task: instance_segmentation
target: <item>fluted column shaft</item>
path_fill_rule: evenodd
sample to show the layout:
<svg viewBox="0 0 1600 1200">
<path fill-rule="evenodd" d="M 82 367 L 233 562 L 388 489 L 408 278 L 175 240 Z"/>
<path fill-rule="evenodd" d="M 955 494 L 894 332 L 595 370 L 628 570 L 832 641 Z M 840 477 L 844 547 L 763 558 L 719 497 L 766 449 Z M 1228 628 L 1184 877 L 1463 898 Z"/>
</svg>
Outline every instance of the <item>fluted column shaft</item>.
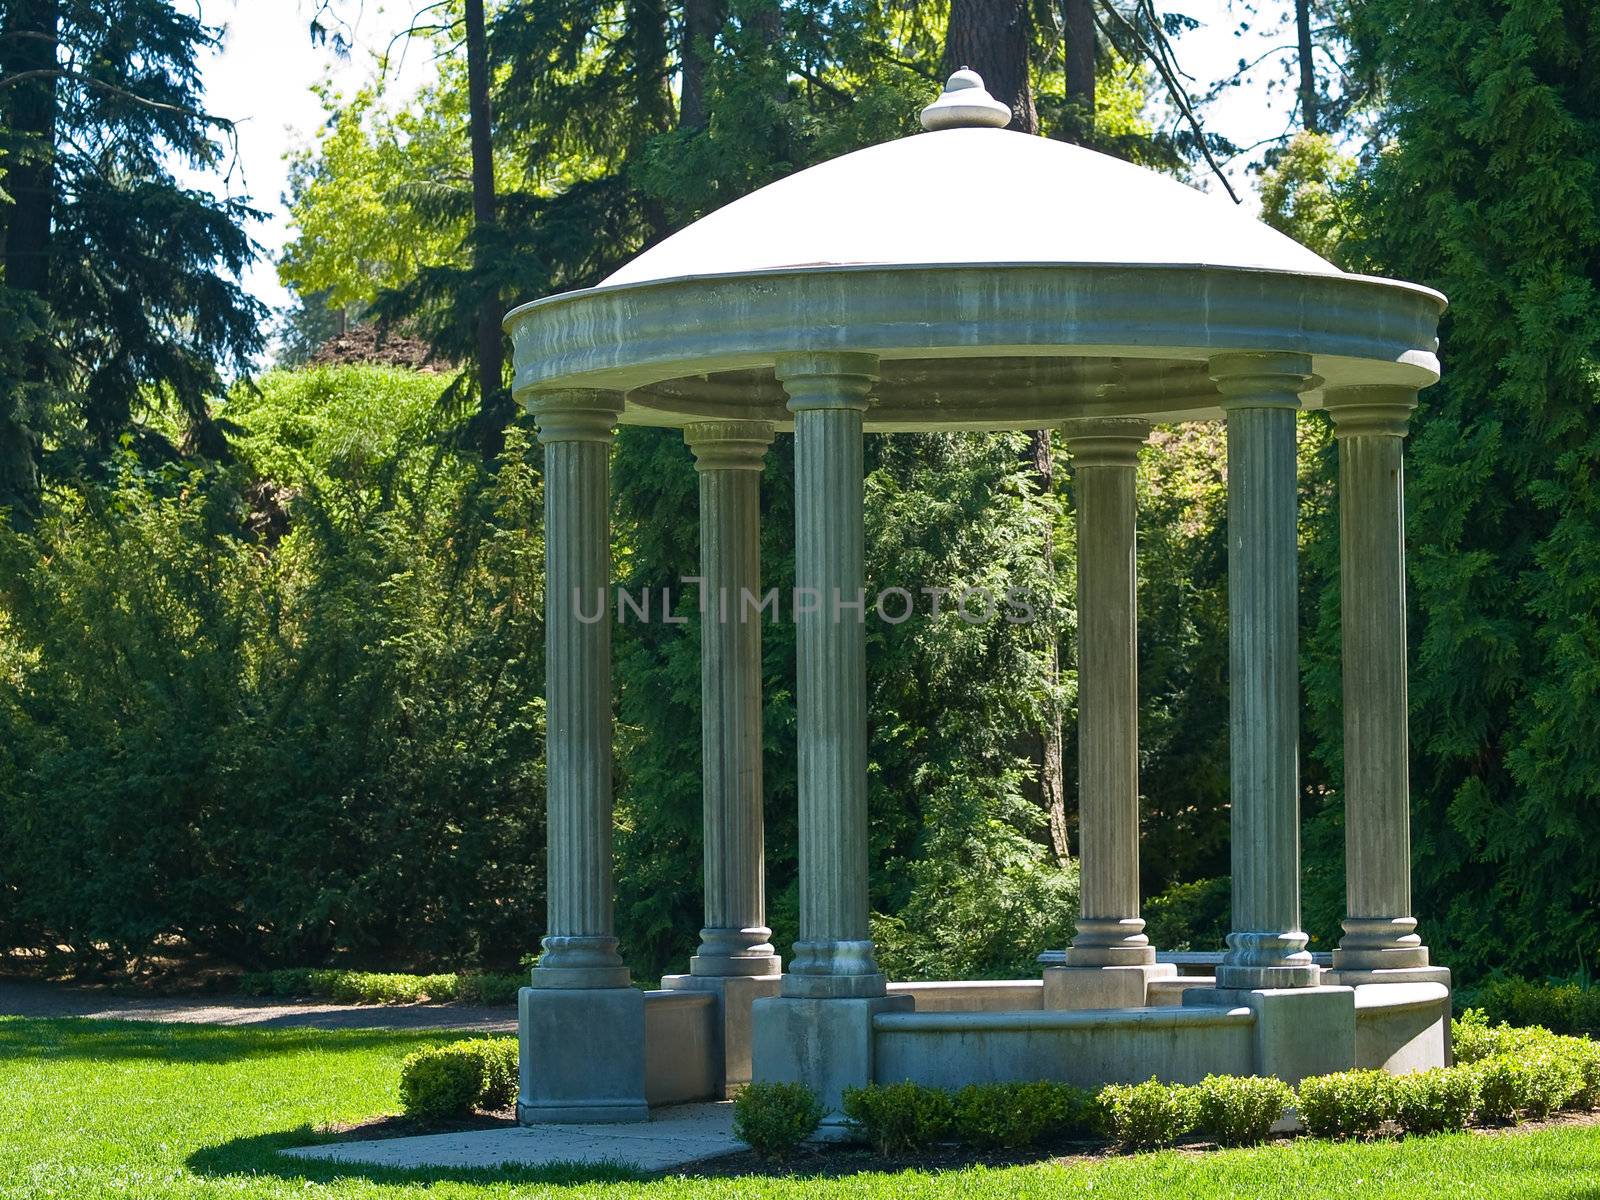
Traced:
<svg viewBox="0 0 1600 1200">
<path fill-rule="evenodd" d="M 1330 391 L 1325 401 L 1334 419 L 1340 466 L 1340 545 L 1344 715 L 1344 790 L 1346 845 L 1347 916 L 1334 967 L 1349 970 L 1425 967 L 1429 961 L 1411 910 L 1406 619 L 1402 450 L 1415 392 L 1407 387 L 1354 387 Z"/>
<path fill-rule="evenodd" d="M 800 912 L 799 937 L 781 988 L 789 996 L 876 996 L 886 991 L 870 940 L 868 894 L 863 525 L 863 420 L 877 369 L 876 356 L 844 353 L 784 355 L 776 366 L 795 420 L 796 598 Z"/>
<path fill-rule="evenodd" d="M 1298 394 L 1313 382 L 1308 357 L 1294 354 L 1234 354 L 1212 358 L 1209 371 L 1222 393 L 1227 424 L 1230 653 L 1230 722 L 1232 929 L 1216 981 L 1221 988 L 1265 988 L 1315 985 L 1320 976 L 1307 951 L 1308 937 L 1300 928 L 1297 605 L 1297 485 L 1296 418 Z"/>
<path fill-rule="evenodd" d="M 1079 794 L 1081 913 L 1067 961 L 1070 966 L 1123 966 L 1152 964 L 1155 958 L 1140 917 L 1136 607 L 1136 472 L 1138 451 L 1151 429 L 1142 420 L 1110 418 L 1071 420 L 1062 426 L 1073 458 L 1077 529 Z"/>
<path fill-rule="evenodd" d="M 546 620 L 547 932 L 532 980 L 534 987 L 559 988 L 626 987 L 630 977 L 618 954 L 613 921 L 612 858 L 612 742 L 610 632 L 609 455 L 622 398 L 612 392 L 578 391 L 540 395 L 529 403 L 545 452 Z"/>
<path fill-rule="evenodd" d="M 690 961 L 691 974 L 699 976 L 771 975 L 781 970 L 765 924 L 762 763 L 761 613 L 745 601 L 760 602 L 760 482 L 765 453 L 773 438 L 772 424 L 754 421 L 720 421 L 692 424 L 684 430 L 699 472 L 702 677 L 704 920 L 699 951 Z"/>
</svg>

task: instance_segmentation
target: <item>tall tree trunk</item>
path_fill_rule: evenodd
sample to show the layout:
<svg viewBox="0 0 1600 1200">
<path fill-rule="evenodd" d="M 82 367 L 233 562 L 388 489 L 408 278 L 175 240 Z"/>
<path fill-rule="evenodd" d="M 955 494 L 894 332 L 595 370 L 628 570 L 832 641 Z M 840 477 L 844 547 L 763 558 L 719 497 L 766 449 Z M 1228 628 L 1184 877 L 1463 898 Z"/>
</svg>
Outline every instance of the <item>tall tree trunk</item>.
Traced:
<svg viewBox="0 0 1600 1200">
<path fill-rule="evenodd" d="M 1061 135 L 1063 139 L 1082 145 L 1090 144 L 1093 138 L 1096 91 L 1096 31 L 1093 8 L 1095 0 L 1063 0 L 1064 35 L 1064 71 L 1065 97 L 1069 110 Z"/>
<path fill-rule="evenodd" d="M 1297 0 L 1295 5 L 1298 42 L 1299 80 L 1299 96 L 1303 129 L 1313 133 L 1322 132 L 1313 56 L 1315 50 L 1312 34 L 1310 0 Z"/>
<path fill-rule="evenodd" d="M 3 185 L 13 200 L 4 228 L 3 257 L 6 287 L 23 293 L 44 313 L 50 297 L 50 242 L 56 184 L 54 158 L 57 114 L 57 79 L 43 74 L 8 86 L 2 111 L 12 137 L 23 144 L 9 154 Z M 11 506 L 13 524 L 28 525 L 36 514 L 39 500 L 38 435 L 28 426 L 32 396 L 46 381 L 47 347 L 37 343 L 23 347 L 21 376 L 0 394 L 0 506 Z M 0 30 L 0 78 L 56 68 L 60 0 L 9 0 Z"/>
<path fill-rule="evenodd" d="M 952 0 L 944 52 L 944 71 L 947 75 L 964 66 L 980 73 L 990 94 L 1011 107 L 1014 116 L 1010 128 L 1029 134 L 1038 133 L 1038 121 L 1029 79 L 1029 10 L 1024 0 Z"/>
<path fill-rule="evenodd" d="M 1038 120 L 1029 78 L 1030 23 L 1028 6 L 1021 0 L 952 0 L 944 53 L 945 74 L 966 66 L 980 73 L 990 94 L 1013 109 L 1012 129 L 1029 134 L 1038 134 Z M 1040 805 L 1047 812 L 1052 849 L 1059 861 L 1066 862 L 1070 854 L 1067 831 L 1060 714 L 1052 705 L 1029 749 L 1038 773 Z M 1029 431 L 1028 460 L 1038 494 L 1049 495 L 1053 489 L 1052 443 L 1050 429 Z M 1046 685 L 1053 691 L 1059 679 L 1059 655 L 1053 643 L 1045 658 Z M 1047 532 L 1045 554 L 1053 559 L 1053 540 Z"/>
<path fill-rule="evenodd" d="M 482 287 L 477 320 L 477 361 L 480 398 L 479 447 L 486 461 L 493 461 L 504 446 L 504 426 L 512 414 L 503 383 L 504 354 L 501 324 L 505 310 L 498 289 L 486 283 L 494 268 L 491 245 L 497 214 L 491 124 L 490 80 L 483 0 L 464 0 L 468 72 L 469 118 L 474 226 L 474 266 Z"/>
<path fill-rule="evenodd" d="M 683 9 L 682 43 L 680 49 L 681 93 L 678 127 L 685 129 L 703 129 L 707 120 L 705 105 L 705 73 L 712 43 L 726 18 L 726 8 L 722 0 L 684 0 Z"/>
</svg>

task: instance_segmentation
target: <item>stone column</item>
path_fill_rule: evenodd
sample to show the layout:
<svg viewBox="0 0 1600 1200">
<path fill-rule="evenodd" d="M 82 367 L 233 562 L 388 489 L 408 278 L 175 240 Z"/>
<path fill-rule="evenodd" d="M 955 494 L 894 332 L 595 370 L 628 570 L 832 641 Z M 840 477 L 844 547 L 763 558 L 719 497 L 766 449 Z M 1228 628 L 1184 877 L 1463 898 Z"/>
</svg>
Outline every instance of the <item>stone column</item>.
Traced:
<svg viewBox="0 0 1600 1200">
<path fill-rule="evenodd" d="M 1227 424 L 1230 645 L 1230 724 L 1232 923 L 1225 960 L 1216 973 L 1219 989 L 1305 987 L 1320 980 L 1300 927 L 1297 608 L 1297 486 L 1296 419 L 1300 392 L 1314 383 L 1308 356 L 1292 354 L 1227 354 L 1210 360 L 1210 373 L 1221 393 Z"/>
<path fill-rule="evenodd" d="M 781 356 L 775 372 L 785 387 L 795 422 L 796 586 L 800 908 L 799 938 L 783 982 L 783 995 L 799 997 L 870 997 L 884 994 L 886 982 L 877 967 L 869 931 L 866 778 L 863 421 L 878 365 L 875 355 L 820 352 Z"/>
<path fill-rule="evenodd" d="M 530 404 L 545 451 L 546 618 L 547 932 L 533 977 L 534 987 L 571 988 L 626 987 L 631 981 L 619 956 L 613 924 L 612 853 L 612 728 L 610 631 L 609 456 L 622 397 L 613 392 L 573 391 L 540 396 Z"/>
<path fill-rule="evenodd" d="M 773 438 L 772 424 L 756 421 L 720 421 L 689 425 L 684 431 L 699 473 L 701 598 L 704 881 L 704 925 L 698 954 L 689 961 L 692 976 L 761 976 L 781 970 L 764 919 L 761 645 L 761 613 L 743 602 L 760 596 L 760 482 L 765 453 Z"/>
<path fill-rule="evenodd" d="M 1136 649 L 1136 473 L 1138 451 L 1151 430 L 1145 421 L 1129 419 L 1086 419 L 1066 422 L 1063 428 L 1073 460 L 1077 534 L 1079 791 L 1081 914 L 1066 962 L 1072 966 L 1147 965 L 1155 961 L 1139 915 L 1138 716 Z"/>
<path fill-rule="evenodd" d="M 1043 1007 L 1073 1009 L 1141 1007 L 1147 1003 L 1150 978 L 1176 975 L 1176 966 L 1157 966 L 1140 916 L 1136 571 L 1136 473 L 1138 453 L 1151 428 L 1143 419 L 1087 418 L 1067 421 L 1062 427 L 1073 462 L 1077 539 L 1079 801 L 1081 904 L 1076 936 L 1066 954 L 1066 967 L 1045 969 Z"/>
<path fill-rule="evenodd" d="M 519 992 L 519 1119 L 523 1124 L 645 1120 L 645 994 L 632 987 L 614 936 L 612 876 L 612 747 L 610 640 L 609 454 L 623 397 L 612 391 L 567 391 L 534 396 L 528 403 L 545 448 L 546 620 L 547 932 L 530 984 Z"/>
<path fill-rule="evenodd" d="M 1340 467 L 1339 496 L 1344 722 L 1344 792 L 1346 839 L 1347 917 L 1333 966 L 1341 972 L 1427 967 L 1429 961 L 1411 913 L 1406 620 L 1402 447 L 1416 392 L 1411 388 L 1374 386 L 1330 390 L 1324 401 L 1334 420 Z"/>
</svg>

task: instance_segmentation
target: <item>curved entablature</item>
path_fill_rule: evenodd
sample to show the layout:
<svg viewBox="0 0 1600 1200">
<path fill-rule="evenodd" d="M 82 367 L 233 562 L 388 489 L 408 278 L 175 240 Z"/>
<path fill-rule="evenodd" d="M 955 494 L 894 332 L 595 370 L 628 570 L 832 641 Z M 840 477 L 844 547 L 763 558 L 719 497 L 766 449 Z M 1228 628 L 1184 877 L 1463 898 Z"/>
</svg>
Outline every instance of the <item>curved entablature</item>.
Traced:
<svg viewBox="0 0 1600 1200">
<path fill-rule="evenodd" d="M 856 351 L 877 354 L 884 367 L 866 423 L 873 430 L 1029 428 L 1081 415 L 1135 415 L 1168 420 L 1219 416 L 1216 387 L 1205 374 L 1206 359 L 1230 351 L 1309 354 L 1319 382 L 1303 399 L 1320 404 L 1321 388 L 1384 384 L 1423 387 L 1438 379 L 1436 327 L 1445 299 L 1429 289 L 1365 277 L 1196 266 L 1025 265 L 803 269 L 602 287 L 557 296 L 516 309 L 506 318 L 515 350 L 517 396 L 577 387 L 625 392 L 624 423 L 672 426 L 705 419 L 789 420 L 771 370 L 778 355 L 800 351 Z"/>
</svg>

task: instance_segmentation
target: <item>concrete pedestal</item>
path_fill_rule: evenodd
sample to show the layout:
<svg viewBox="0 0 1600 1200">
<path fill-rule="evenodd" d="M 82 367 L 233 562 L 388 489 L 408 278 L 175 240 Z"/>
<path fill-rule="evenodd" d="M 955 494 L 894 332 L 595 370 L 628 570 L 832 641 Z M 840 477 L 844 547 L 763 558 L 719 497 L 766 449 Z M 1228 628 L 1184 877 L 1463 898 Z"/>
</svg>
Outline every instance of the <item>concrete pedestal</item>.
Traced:
<svg viewBox="0 0 1600 1200">
<path fill-rule="evenodd" d="M 1276 1077 L 1291 1085 L 1307 1077 L 1351 1069 L 1357 1064 L 1355 991 L 1352 987 L 1312 986 L 1281 989 L 1193 989 L 1183 994 L 1184 1007 L 1249 1008 L 1254 1018 L 1252 1064 L 1257 1075 Z"/>
<path fill-rule="evenodd" d="M 630 987 L 582 989 L 531 987 L 519 991 L 519 1092 L 516 1117 L 523 1124 L 622 1122 L 647 1120 L 645 993 Z"/>
<path fill-rule="evenodd" d="M 1147 965 L 1117 966 L 1067 966 L 1046 968 L 1043 974 L 1044 986 L 1042 1008 L 1049 1010 L 1081 1010 L 1146 1007 L 1149 1003 L 1148 990 L 1152 979 L 1174 979 L 1177 975 L 1177 965 L 1152 963 Z"/>
<path fill-rule="evenodd" d="M 749 1082 L 752 1078 L 753 1008 L 756 1001 L 778 995 L 782 975 L 744 976 L 706 976 L 689 973 L 664 976 L 661 983 L 664 990 L 712 993 L 716 998 L 718 1013 L 713 1023 L 714 1037 L 713 1056 L 721 1078 L 721 1094 L 725 1099 L 734 1088 Z"/>
<path fill-rule="evenodd" d="M 888 995 L 866 998 L 813 998 L 780 995 L 754 1002 L 753 1079 L 758 1082 L 801 1082 L 818 1096 L 827 1112 L 815 1138 L 822 1141 L 845 1140 L 851 1134 L 840 1110 L 844 1088 L 874 1082 L 874 1015 L 883 1012 L 913 1012 L 914 1000 L 907 995 Z"/>
</svg>

